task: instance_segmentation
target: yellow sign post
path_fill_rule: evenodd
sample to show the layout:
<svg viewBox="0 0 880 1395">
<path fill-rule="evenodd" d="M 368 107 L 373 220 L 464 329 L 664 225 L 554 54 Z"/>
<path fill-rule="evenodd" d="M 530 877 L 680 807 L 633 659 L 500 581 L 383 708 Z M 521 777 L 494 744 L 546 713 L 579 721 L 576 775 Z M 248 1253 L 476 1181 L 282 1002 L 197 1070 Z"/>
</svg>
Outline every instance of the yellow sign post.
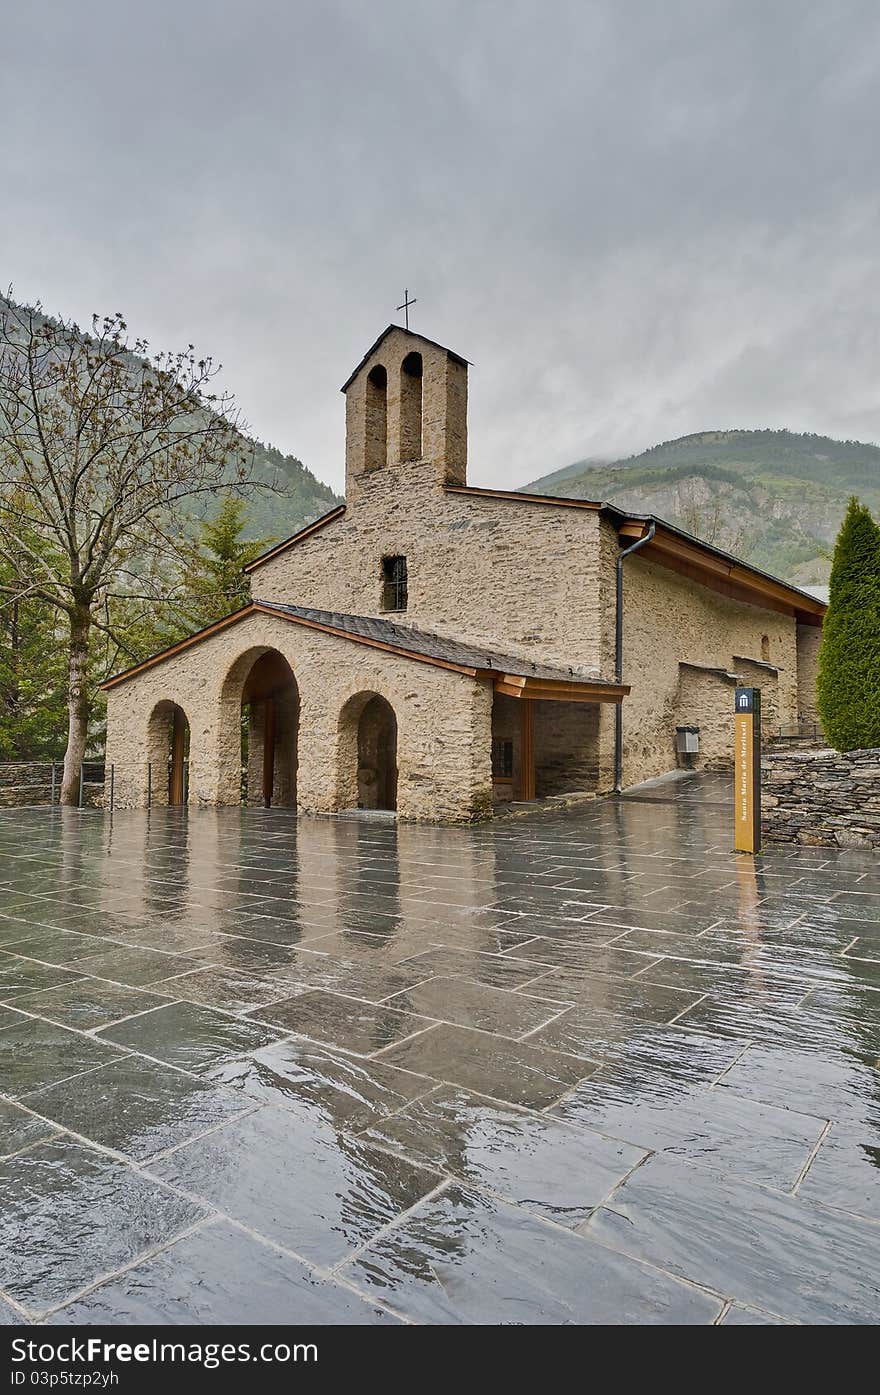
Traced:
<svg viewBox="0 0 880 1395">
<path fill-rule="evenodd" d="M 761 710 L 760 689 L 737 687 L 735 691 L 735 851 L 755 853 L 761 849 Z"/>
</svg>

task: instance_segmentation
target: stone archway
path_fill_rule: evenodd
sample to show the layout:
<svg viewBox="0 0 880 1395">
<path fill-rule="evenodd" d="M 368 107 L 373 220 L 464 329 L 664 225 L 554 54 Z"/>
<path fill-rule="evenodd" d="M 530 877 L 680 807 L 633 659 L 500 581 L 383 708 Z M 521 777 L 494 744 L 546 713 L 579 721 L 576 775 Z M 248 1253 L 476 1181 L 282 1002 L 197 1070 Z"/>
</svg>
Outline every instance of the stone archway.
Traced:
<svg viewBox="0 0 880 1395">
<path fill-rule="evenodd" d="M 371 691 L 357 693 L 347 701 L 340 715 L 339 731 L 340 743 L 340 807 L 396 811 L 398 775 L 397 760 L 397 719 L 391 704 L 381 695 Z"/>
<path fill-rule="evenodd" d="M 154 706 L 148 721 L 147 732 L 147 757 L 148 763 L 147 802 L 152 805 L 183 806 L 188 801 L 188 774 L 190 750 L 190 726 L 184 708 L 170 700 L 162 700 Z"/>
<path fill-rule="evenodd" d="M 290 664 L 278 650 L 260 647 L 248 651 L 238 659 L 229 672 L 223 686 L 221 713 L 229 728 L 224 744 L 229 746 L 228 758 L 239 770 L 240 800 L 249 806 L 296 808 L 300 700 L 298 686 Z"/>
</svg>

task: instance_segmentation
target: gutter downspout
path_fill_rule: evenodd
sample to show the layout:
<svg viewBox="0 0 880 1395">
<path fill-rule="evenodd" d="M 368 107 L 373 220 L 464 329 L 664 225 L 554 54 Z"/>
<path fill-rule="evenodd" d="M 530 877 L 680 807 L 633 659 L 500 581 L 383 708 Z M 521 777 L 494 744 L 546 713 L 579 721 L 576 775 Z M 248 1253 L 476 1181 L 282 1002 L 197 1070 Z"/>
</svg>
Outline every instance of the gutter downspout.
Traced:
<svg viewBox="0 0 880 1395">
<path fill-rule="evenodd" d="M 644 547 L 653 539 L 656 531 L 656 522 L 652 519 L 645 534 L 630 546 L 619 551 L 616 560 L 616 606 L 615 629 L 615 680 L 619 685 L 623 680 L 623 566 L 624 560 Z M 622 702 L 615 704 L 614 758 L 614 793 L 620 794 L 622 783 Z"/>
</svg>

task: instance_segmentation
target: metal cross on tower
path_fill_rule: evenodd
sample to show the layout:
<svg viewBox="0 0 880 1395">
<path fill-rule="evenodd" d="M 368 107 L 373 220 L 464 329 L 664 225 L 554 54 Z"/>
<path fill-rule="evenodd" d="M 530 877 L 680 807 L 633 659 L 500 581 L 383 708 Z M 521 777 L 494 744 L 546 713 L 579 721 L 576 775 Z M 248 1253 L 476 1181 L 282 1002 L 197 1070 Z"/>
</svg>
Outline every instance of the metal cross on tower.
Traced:
<svg viewBox="0 0 880 1395">
<path fill-rule="evenodd" d="M 408 292 L 408 288 L 405 288 L 405 298 L 403 303 L 395 308 L 398 310 L 403 309 L 405 312 L 405 326 L 408 331 L 409 328 L 409 307 L 417 303 L 416 298 L 409 299 Z"/>
</svg>

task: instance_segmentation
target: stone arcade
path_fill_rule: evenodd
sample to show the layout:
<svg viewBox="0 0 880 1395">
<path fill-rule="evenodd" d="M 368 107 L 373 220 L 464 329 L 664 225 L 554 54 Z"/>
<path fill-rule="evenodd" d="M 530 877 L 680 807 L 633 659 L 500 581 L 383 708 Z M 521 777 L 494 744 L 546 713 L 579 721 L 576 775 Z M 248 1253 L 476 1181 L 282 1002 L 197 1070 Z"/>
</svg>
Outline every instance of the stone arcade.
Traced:
<svg viewBox="0 0 880 1395">
<path fill-rule="evenodd" d="M 731 696 L 737 680 L 763 688 L 765 731 L 803 718 L 813 720 L 816 661 L 823 603 L 661 522 L 604 504 L 473 487 L 466 484 L 467 361 L 414 332 L 390 325 L 346 381 L 346 503 L 269 550 L 250 566 L 253 603 L 109 681 L 107 760 L 115 765 L 116 804 L 175 803 L 224 807 L 246 802 L 323 813 L 359 808 L 395 810 L 406 819 L 467 821 L 489 815 L 498 802 L 625 787 L 675 767 L 677 726 L 700 727 L 698 766 L 722 767 L 732 756 Z M 618 557 L 638 541 L 643 545 L 624 560 L 621 648 L 616 635 Z"/>
</svg>

